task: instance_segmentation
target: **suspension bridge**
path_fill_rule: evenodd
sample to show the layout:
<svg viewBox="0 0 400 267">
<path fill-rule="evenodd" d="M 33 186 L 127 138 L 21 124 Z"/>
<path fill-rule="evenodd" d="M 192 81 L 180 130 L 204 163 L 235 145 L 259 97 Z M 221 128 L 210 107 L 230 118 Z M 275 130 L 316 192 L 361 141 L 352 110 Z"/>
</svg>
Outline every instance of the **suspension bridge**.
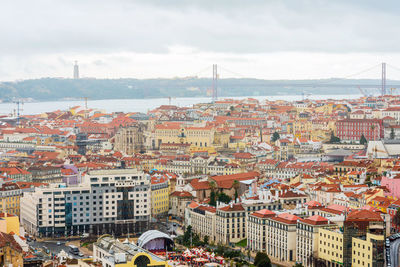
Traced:
<svg viewBox="0 0 400 267">
<path fill-rule="evenodd" d="M 395 73 L 400 74 L 400 68 L 384 62 L 369 67 L 343 77 L 337 78 L 324 79 L 320 81 L 301 84 L 302 87 L 309 88 L 325 87 L 330 84 L 338 84 L 336 83 L 352 79 L 373 80 L 380 80 L 380 84 L 346 85 L 357 89 L 364 96 L 370 96 L 377 93 L 381 95 L 392 94 L 396 92 L 396 90 L 400 89 L 400 82 L 397 80 L 398 84 L 389 84 L 387 78 L 387 70 L 391 73 Z M 224 76 L 221 72 L 228 75 L 225 77 L 233 78 L 252 78 L 216 64 L 213 64 L 187 77 L 199 77 L 197 76 L 208 77 L 212 72 L 212 83 L 208 91 L 208 95 L 211 96 L 213 101 L 218 100 L 219 88 L 218 86 L 220 78 L 224 78 Z M 363 75 L 372 73 L 375 77 L 376 74 L 376 78 L 363 78 Z M 303 95 L 310 95 L 303 91 Z"/>
</svg>

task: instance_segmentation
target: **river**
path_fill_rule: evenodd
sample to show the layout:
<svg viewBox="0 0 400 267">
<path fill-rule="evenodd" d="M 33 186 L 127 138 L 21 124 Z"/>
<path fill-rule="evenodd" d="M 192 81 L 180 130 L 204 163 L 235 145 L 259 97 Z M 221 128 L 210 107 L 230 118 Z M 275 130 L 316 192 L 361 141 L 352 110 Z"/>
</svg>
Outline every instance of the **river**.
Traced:
<svg viewBox="0 0 400 267">
<path fill-rule="evenodd" d="M 87 100 L 88 108 L 103 110 L 107 112 L 144 112 L 144 113 L 161 105 L 169 105 L 169 98 L 155 98 L 153 99 L 117 99 L 95 100 Z M 60 101 L 38 102 L 29 102 L 23 104 L 21 114 L 38 114 L 58 110 L 66 110 L 74 106 L 84 106 L 85 104 L 83 100 L 74 100 L 72 101 Z M 183 107 L 191 106 L 198 103 L 207 103 L 211 102 L 211 98 L 200 97 L 196 98 L 171 98 L 171 105 Z M 261 101 L 266 99 L 271 100 L 279 100 L 294 101 L 302 99 L 302 95 L 275 95 L 273 96 L 249 96 Z M 361 97 L 361 95 L 310 95 L 308 99 L 318 100 L 327 99 L 352 99 Z M 0 103 L 0 114 L 11 114 L 18 107 L 13 103 Z M 242 97 L 225 97 L 231 99 L 243 99 L 248 97 L 244 96 Z"/>
</svg>

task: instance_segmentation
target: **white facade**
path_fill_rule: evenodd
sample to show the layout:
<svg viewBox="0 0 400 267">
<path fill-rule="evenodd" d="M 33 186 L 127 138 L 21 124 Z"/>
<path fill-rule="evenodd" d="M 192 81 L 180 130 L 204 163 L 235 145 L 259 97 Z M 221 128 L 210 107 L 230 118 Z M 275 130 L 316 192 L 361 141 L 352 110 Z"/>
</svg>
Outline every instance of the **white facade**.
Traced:
<svg viewBox="0 0 400 267">
<path fill-rule="evenodd" d="M 63 184 L 54 184 L 47 188 L 36 188 L 34 192 L 27 192 L 21 199 L 21 222 L 29 233 L 36 235 L 44 235 L 48 236 L 70 234 L 92 233 L 99 234 L 105 232 L 127 232 L 146 228 L 150 218 L 151 208 L 151 202 L 150 179 L 148 175 L 133 169 L 115 169 L 111 170 L 91 171 L 85 175 L 82 183 L 78 186 L 67 186 Z"/>
</svg>

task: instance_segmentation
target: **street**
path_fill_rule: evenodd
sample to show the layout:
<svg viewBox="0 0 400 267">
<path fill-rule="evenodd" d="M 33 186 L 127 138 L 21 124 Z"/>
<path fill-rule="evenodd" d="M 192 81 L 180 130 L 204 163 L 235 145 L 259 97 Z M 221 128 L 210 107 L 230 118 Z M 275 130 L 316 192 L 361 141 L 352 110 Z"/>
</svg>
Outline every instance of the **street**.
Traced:
<svg viewBox="0 0 400 267">
<path fill-rule="evenodd" d="M 65 241 L 61 241 L 61 245 L 57 245 L 57 240 L 53 241 L 47 241 L 35 242 L 37 241 L 28 242 L 31 248 L 35 249 L 38 251 L 42 251 L 44 255 L 50 256 L 52 255 L 56 255 L 62 250 L 63 250 L 67 253 L 73 258 L 79 259 L 80 258 L 84 258 L 73 254 L 69 253 L 69 247 L 67 246 Z"/>
</svg>

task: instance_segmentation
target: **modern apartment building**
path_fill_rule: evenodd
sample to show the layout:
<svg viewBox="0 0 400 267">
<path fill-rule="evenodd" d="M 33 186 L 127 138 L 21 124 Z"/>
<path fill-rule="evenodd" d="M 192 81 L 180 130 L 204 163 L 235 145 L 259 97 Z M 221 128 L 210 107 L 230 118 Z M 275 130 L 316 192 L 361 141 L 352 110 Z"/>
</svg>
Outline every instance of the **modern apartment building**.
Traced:
<svg viewBox="0 0 400 267">
<path fill-rule="evenodd" d="M 75 235 L 85 233 L 101 234 L 106 233 L 113 233 L 117 235 L 145 231 L 148 226 L 151 210 L 151 200 L 150 177 L 146 174 L 135 169 L 114 169 L 110 170 L 93 170 L 86 173 L 82 183 L 77 186 L 67 186 L 63 184 L 54 184 L 46 188 L 36 188 L 34 192 L 27 192 L 21 199 L 21 223 L 29 233 L 39 236 L 68 235 Z"/>
</svg>

